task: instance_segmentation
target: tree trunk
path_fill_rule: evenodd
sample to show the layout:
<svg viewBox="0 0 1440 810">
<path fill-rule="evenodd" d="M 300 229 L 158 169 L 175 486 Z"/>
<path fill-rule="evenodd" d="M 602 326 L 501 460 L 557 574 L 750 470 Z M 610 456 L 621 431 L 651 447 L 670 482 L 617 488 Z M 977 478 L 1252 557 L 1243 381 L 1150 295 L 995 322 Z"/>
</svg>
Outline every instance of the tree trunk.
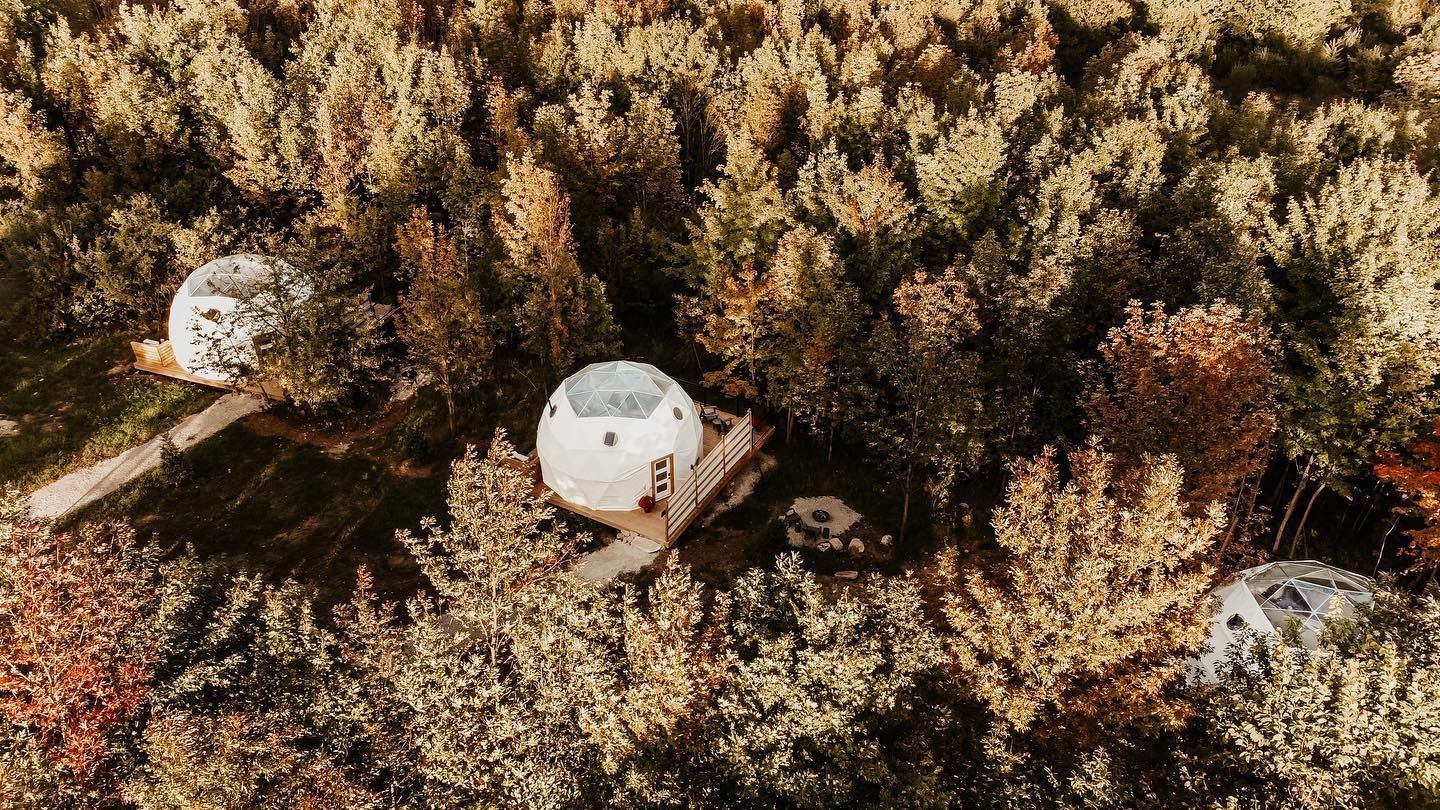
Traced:
<svg viewBox="0 0 1440 810">
<path fill-rule="evenodd" d="M 1309 482 L 1309 475 L 1314 463 L 1313 454 L 1309 459 L 1297 482 L 1295 491 L 1290 500 L 1280 524 L 1277 528 L 1273 545 L 1271 549 L 1272 553 L 1278 553 L 1283 541 L 1286 529 L 1297 505 Z"/>
<path fill-rule="evenodd" d="M 787 446 L 791 443 L 791 437 L 793 429 L 793 424 L 794 420 L 793 409 L 787 408 L 787 413 L 785 433 L 785 442 Z"/>
<path fill-rule="evenodd" d="M 1292 536 L 1289 551 L 1289 557 L 1294 557 L 1299 540 L 1308 521 L 1308 518 L 1315 502 L 1319 496 L 1327 488 L 1323 481 L 1316 486 L 1316 487 L 1308 502 L 1300 520 Z"/>
<path fill-rule="evenodd" d="M 908 516 L 910 508 L 911 492 L 911 480 L 913 468 L 913 462 L 907 463 L 906 470 L 906 474 L 904 478 L 904 488 L 902 512 L 902 518 L 898 536 L 899 541 L 903 542 L 905 538 L 908 524 Z"/>
<path fill-rule="evenodd" d="M 1374 575 L 1378 576 L 1380 566 L 1382 562 L 1385 551 L 1388 538 L 1398 524 L 1399 516 L 1397 515 L 1392 520 L 1391 526 L 1387 530 L 1383 536 L 1373 573 Z"/>
<path fill-rule="evenodd" d="M 456 438 L 455 404 L 453 388 L 448 385 L 444 386 L 447 409 L 447 418 L 450 436 L 452 440 Z"/>
</svg>

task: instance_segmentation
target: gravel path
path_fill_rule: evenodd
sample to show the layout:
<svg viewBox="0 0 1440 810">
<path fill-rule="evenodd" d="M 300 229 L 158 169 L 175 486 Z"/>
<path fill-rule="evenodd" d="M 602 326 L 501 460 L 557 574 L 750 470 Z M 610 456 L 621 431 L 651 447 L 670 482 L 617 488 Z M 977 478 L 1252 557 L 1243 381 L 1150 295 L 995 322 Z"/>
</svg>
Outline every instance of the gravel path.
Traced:
<svg viewBox="0 0 1440 810">
<path fill-rule="evenodd" d="M 621 532 L 617 538 L 597 551 L 581 556 L 575 572 L 580 579 L 593 582 L 603 582 L 625 573 L 631 573 L 639 571 L 654 561 L 661 547 L 653 541 L 630 532 Z"/>
<path fill-rule="evenodd" d="M 28 500 L 28 510 L 33 517 L 55 519 L 100 499 L 159 465 L 165 433 L 161 433 L 146 442 L 119 455 L 68 475 L 34 492 Z M 204 411 L 186 418 L 168 432 L 178 448 L 185 449 L 213 435 L 237 420 L 262 408 L 265 404 L 257 398 L 232 392 L 220 398 Z"/>
</svg>

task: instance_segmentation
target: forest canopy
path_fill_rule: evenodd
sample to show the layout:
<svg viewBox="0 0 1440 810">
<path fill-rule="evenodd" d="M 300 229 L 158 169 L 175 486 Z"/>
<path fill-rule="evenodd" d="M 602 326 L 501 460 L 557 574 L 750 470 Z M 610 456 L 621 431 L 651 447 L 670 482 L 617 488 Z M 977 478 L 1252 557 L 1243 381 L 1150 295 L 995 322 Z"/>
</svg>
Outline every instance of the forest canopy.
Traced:
<svg viewBox="0 0 1440 810">
<path fill-rule="evenodd" d="M 693 362 L 698 384 L 753 404 L 774 422 L 900 486 L 899 543 L 922 530 L 937 543 L 906 572 L 837 593 L 789 556 L 713 592 L 679 566 L 644 588 L 583 589 L 556 573 L 577 543 L 503 466 L 504 440 L 461 457 L 452 471 L 448 513 L 399 538 L 426 580 L 409 600 L 382 600 L 362 570 L 354 599 L 326 617 L 297 584 L 271 585 L 183 552 L 162 557 L 118 524 L 63 531 L 6 506 L 0 552 L 0 805 L 145 807 L 990 806 L 1401 807 L 1440 802 L 1440 663 L 1433 640 L 1440 610 L 1421 590 L 1438 566 L 1435 428 L 1440 411 L 1440 16 L 1427 0 L 467 0 L 100 0 L 0 1 L 0 277 L 24 309 L 24 341 L 156 332 L 180 281 L 211 258 L 244 251 L 280 257 L 306 275 L 311 294 L 263 368 L 310 415 L 361 411 L 400 362 L 423 369 L 443 396 L 450 430 L 517 369 L 547 390 L 582 364 L 658 344 Z M 1251 559 L 1295 553 L 1323 513 L 1355 554 L 1375 503 L 1401 504 L 1409 577 L 1308 652 L 1279 639 L 1205 689 L 1187 689 L 1183 666 L 1203 642 L 1207 588 Z M 93 611 L 103 632 L 85 639 L 36 619 L 66 609 Z M 985 475 L 1005 490 L 992 514 L 971 515 L 964 487 Z M 947 542 L 977 516 L 985 526 L 985 554 L 965 560 Z M 362 325 L 372 303 L 398 306 L 392 330 Z M 71 680 L 35 677 L 48 658 L 70 661 Z M 1112 622 L 1080 641 L 1074 624 Z"/>
</svg>

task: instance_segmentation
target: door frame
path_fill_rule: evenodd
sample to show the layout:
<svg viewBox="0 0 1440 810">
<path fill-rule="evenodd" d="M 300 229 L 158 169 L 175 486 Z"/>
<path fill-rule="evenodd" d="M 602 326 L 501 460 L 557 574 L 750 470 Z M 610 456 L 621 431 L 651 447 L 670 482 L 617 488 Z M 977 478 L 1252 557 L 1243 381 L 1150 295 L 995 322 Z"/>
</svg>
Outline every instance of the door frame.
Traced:
<svg viewBox="0 0 1440 810">
<path fill-rule="evenodd" d="M 667 498 L 674 493 L 675 487 L 674 454 L 672 453 L 655 459 L 651 463 L 651 479 L 652 483 L 651 494 L 657 504 Z M 660 496 L 656 470 L 663 465 L 667 472 L 666 491 L 665 496 Z"/>
</svg>

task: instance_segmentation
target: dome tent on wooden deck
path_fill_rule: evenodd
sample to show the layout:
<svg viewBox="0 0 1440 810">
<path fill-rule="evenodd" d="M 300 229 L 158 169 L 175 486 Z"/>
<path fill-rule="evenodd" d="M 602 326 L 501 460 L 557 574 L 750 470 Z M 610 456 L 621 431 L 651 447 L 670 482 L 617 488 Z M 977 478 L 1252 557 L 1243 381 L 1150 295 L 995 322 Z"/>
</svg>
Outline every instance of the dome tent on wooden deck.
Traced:
<svg viewBox="0 0 1440 810">
<path fill-rule="evenodd" d="M 700 456 L 704 429 L 691 397 L 671 378 L 652 365 L 622 360 L 590 364 L 565 380 L 552 394 L 540 414 L 536 445 L 543 483 L 566 501 L 596 510 L 634 510 L 641 497 L 652 493 L 654 463 L 670 458 L 668 468 L 677 481 L 684 481 Z"/>
<path fill-rule="evenodd" d="M 180 286 L 172 300 L 168 322 L 168 336 L 176 363 L 187 373 L 211 380 L 224 380 L 233 366 L 254 362 L 256 351 L 255 342 L 272 329 L 270 325 L 255 322 L 254 312 L 267 309 L 261 296 L 277 294 L 280 290 L 301 300 L 309 296 L 309 288 L 296 269 L 282 260 L 255 254 L 236 254 L 215 259 L 194 270 Z"/>
</svg>

